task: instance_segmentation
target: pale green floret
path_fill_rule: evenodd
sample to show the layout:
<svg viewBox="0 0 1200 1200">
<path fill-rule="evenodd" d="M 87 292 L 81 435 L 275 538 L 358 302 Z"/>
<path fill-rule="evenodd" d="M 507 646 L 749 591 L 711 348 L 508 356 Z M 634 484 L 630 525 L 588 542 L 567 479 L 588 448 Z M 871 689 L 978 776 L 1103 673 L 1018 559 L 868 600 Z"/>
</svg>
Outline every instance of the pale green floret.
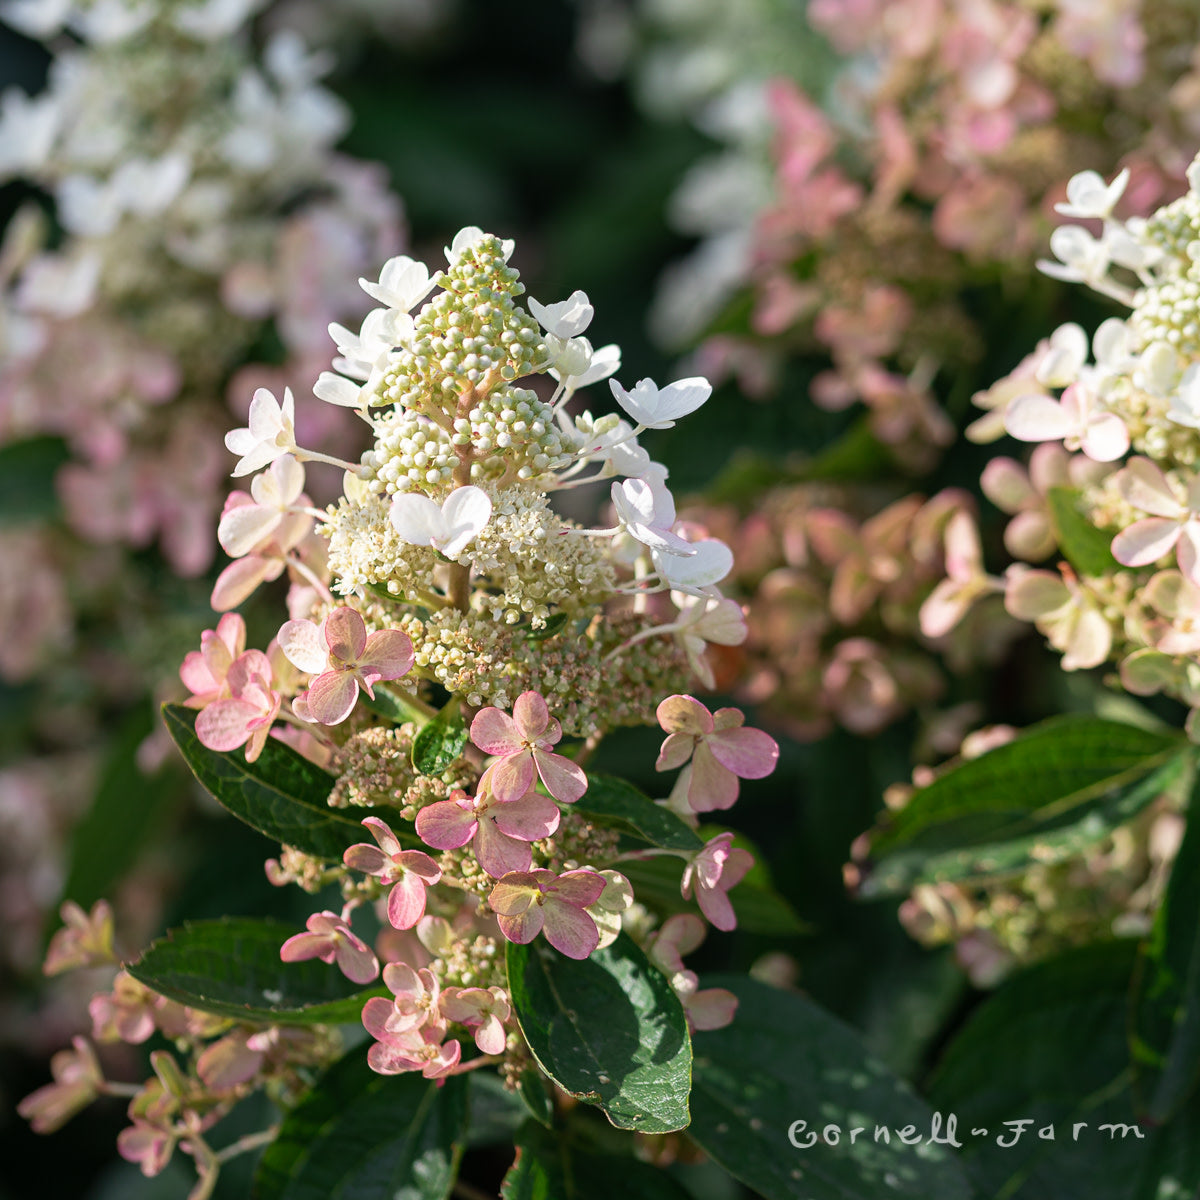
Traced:
<svg viewBox="0 0 1200 1200">
<path fill-rule="evenodd" d="M 1200 309 L 1200 274 L 1193 265 L 1186 278 L 1169 278 L 1162 283 L 1145 289 L 1140 293 L 1129 322 L 1144 346 L 1158 341 L 1164 342 L 1188 357 L 1200 355 L 1200 321 L 1197 314 Z"/>
<path fill-rule="evenodd" d="M 530 390 L 512 387 L 501 387 L 492 392 L 472 409 L 455 439 L 471 440 L 480 460 L 472 464 L 472 482 L 524 480 L 536 482 L 550 473 L 554 466 L 561 465 L 582 446 L 582 439 L 566 434 L 555 422 L 552 410 Z"/>
<path fill-rule="evenodd" d="M 416 414 L 397 409 L 375 420 L 376 445 L 363 455 L 362 462 L 372 473 L 366 481 L 372 490 L 392 494 L 417 489 L 441 499 L 453 489 L 452 475 L 458 460 L 449 436 L 445 431 L 431 421 Z"/>
<path fill-rule="evenodd" d="M 1189 250 L 1200 238 L 1200 199 L 1191 191 L 1183 196 L 1159 209 L 1146 220 L 1143 231 L 1146 240 L 1159 247 L 1168 255 L 1185 261 L 1190 257 Z"/>
</svg>

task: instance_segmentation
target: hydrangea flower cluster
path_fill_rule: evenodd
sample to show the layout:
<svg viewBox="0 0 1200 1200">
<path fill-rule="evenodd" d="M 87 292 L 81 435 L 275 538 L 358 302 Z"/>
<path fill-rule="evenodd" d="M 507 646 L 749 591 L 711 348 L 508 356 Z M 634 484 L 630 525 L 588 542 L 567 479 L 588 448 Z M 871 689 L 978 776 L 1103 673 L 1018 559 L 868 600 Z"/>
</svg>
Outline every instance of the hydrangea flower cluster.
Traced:
<svg viewBox="0 0 1200 1200">
<path fill-rule="evenodd" d="M 705 111 L 705 126 L 730 143 L 727 153 L 690 173 L 672 205 L 685 230 L 705 237 L 693 258 L 665 277 L 654 326 L 682 346 L 702 335 L 736 290 L 750 283 L 755 298 L 748 336 L 720 334 L 704 344 L 704 370 L 736 372 L 748 393 L 773 392 L 787 354 L 817 348 L 832 357 L 832 369 L 815 380 L 811 397 L 824 408 L 866 404 L 874 433 L 904 461 L 921 468 L 952 440 L 953 430 L 929 386 L 937 372 L 970 364 L 983 349 L 979 328 L 962 293 L 992 267 L 1021 272 L 1070 173 L 1098 160 L 1119 161 L 1133 172 L 1125 209 L 1141 213 L 1178 193 L 1197 132 L 1194 115 L 1200 22 L 1168 0 L 1092 6 L 1061 0 L 1035 8 L 1018 0 L 987 0 L 967 5 L 945 1 L 831 3 L 809 5 L 807 19 L 846 59 L 826 92 L 799 87 L 762 51 L 757 98 L 733 87 Z M 706 46 L 678 55 L 704 80 L 701 63 L 723 62 L 729 47 Z M 680 90 L 691 75 L 659 71 L 665 85 Z M 777 15 L 758 14 L 783 40 L 790 35 Z M 774 180 L 763 186 L 764 153 Z M 1120 113 L 1120 120 L 1098 121 L 1096 113 Z"/>
<path fill-rule="evenodd" d="M 31 518 L 0 531 L 0 555 L 23 566 L 0 580 L 0 677 L 37 684 L 55 675 L 53 699 L 39 692 L 32 709 L 82 765 L 96 765 L 96 720 L 80 700 L 76 719 L 62 720 L 62 695 L 102 697 L 93 706 L 126 706 L 159 684 L 170 625 L 162 616 L 164 588 L 137 552 L 157 541 L 173 574 L 201 575 L 213 560 L 211 529 L 221 509 L 223 466 L 217 437 L 228 421 L 226 386 L 236 408 L 257 382 L 310 385 L 324 363 L 328 321 L 358 315 L 366 305 L 355 287 L 339 285 L 342 270 L 364 270 L 400 245 L 400 211 L 381 170 L 333 152 L 349 120 L 343 104 L 317 82 L 331 65 L 328 54 L 310 54 L 295 33 L 278 30 L 259 55 L 250 38 L 262 1 L 155 3 L 5 3 L 0 18 L 54 50 L 48 84 L 34 96 L 9 87 L 0 99 L 0 181 L 25 180 L 53 201 L 53 222 L 32 202 L 12 219 L 0 250 L 0 446 L 46 435 L 64 439 L 70 456 L 54 478 L 65 522 Z M 6 941 L 0 956 L 20 966 L 61 888 L 63 844 L 58 834 L 96 784 L 72 768 L 69 794 L 32 758 L 4 774 L 5 794 L 45 797 L 38 856 L 1 869 L 4 894 L 26 897 L 11 911 L 30 927 Z M 329 409 L 305 417 L 308 435 L 358 447 L 352 416 Z M 102 625 L 116 644 L 79 654 L 75 630 Z M 282 343 L 279 362 L 246 364 L 269 331 Z M 166 749 L 158 738 L 146 761 Z"/>
<path fill-rule="evenodd" d="M 712 711 L 683 690 L 692 679 L 711 680 L 707 645 L 736 646 L 747 629 L 740 607 L 718 589 L 733 560 L 729 548 L 696 521 L 677 518 L 665 471 L 639 444 L 644 430 L 668 428 L 708 399 L 706 380 L 620 385 L 616 347 L 594 350 L 585 335 L 594 311 L 582 291 L 557 304 L 517 303 L 524 290 L 510 261 L 514 244 L 469 227 L 455 237 L 442 272 L 401 256 L 361 286 L 381 303 L 356 333 L 331 325 L 339 355 L 314 388 L 321 400 L 353 410 L 371 427 L 375 441 L 356 464 L 298 444 L 294 397 L 256 391 L 247 425 L 226 435 L 239 477 L 260 472 L 227 500 L 217 536 L 233 560 L 217 580 L 212 602 L 225 613 L 181 666 L 200 747 L 256 763 L 276 738 L 329 772 L 331 807 L 358 811 L 367 836 L 333 862 L 288 846 L 266 866 L 270 881 L 315 890 L 338 883 L 344 905 L 317 910 L 278 950 L 286 964 L 319 960 L 358 985 L 383 984 L 361 1007 L 374 1071 L 438 1079 L 494 1064 L 511 1087 L 533 1060 L 509 995 L 503 946 L 543 942 L 567 960 L 585 960 L 626 932 L 650 951 L 695 1030 L 716 1028 L 732 1019 L 736 999 L 724 989 L 703 989 L 681 960 L 703 940 L 705 922 L 730 931 L 738 919 L 729 895 L 755 862 L 729 831 L 696 836 L 702 814 L 731 807 L 743 781 L 771 773 L 779 747 L 733 708 Z M 666 736 L 656 769 L 680 772 L 661 813 L 644 797 L 637 802 L 676 829 L 675 842 L 628 845 L 590 806 L 588 759 L 611 729 L 657 721 Z M 201 1069 L 217 1051 L 197 1048 L 202 1100 L 144 1131 L 157 1149 L 137 1157 L 152 1175 L 178 1139 L 206 1175 L 205 1114 L 225 1103 Z M 638 899 L 620 865 L 658 855 L 680 859 L 679 906 L 700 909 L 662 924 Z M 247 647 L 246 623 L 232 609 L 261 584 L 286 574 L 288 618 L 265 651 Z M 160 1000 L 123 975 L 112 995 L 92 1004 L 127 1042 L 149 1036 Z M 613 524 L 582 529 L 550 506 L 554 493 L 592 483 L 608 490 Z M 248 1066 L 225 1074 L 239 1087 L 268 1082 L 258 1031 L 221 1056 Z M 306 495 L 305 463 L 340 466 L 344 494 L 321 510 Z M 76 1106 L 75 1068 L 25 1104 L 30 1115 Z M 597 416 L 567 407 L 580 389 L 606 379 L 620 412 Z M 373 904 L 384 928 L 375 938 L 354 915 Z M 279 1059 L 290 1067 L 312 1049 L 306 1041 Z"/>
<path fill-rule="evenodd" d="M 985 490 L 1014 517 L 1005 537 L 1010 551 L 1035 564 L 1059 550 L 1066 560 L 1052 570 L 1015 564 L 1006 574 L 1005 603 L 1012 616 L 1035 623 L 1071 670 L 1118 662 L 1125 689 L 1141 696 L 1163 691 L 1192 706 L 1190 655 L 1195 651 L 1190 622 L 1199 590 L 1193 510 L 1197 491 L 1200 354 L 1190 293 L 1196 286 L 1190 248 L 1200 230 L 1200 165 L 1191 165 L 1189 193 L 1142 220 L 1119 221 L 1112 207 L 1130 178 L 1124 171 L 1108 185 L 1092 171 L 1071 180 L 1072 203 L 1062 209 L 1070 217 L 1101 222 L 1099 237 L 1080 225 L 1063 226 L 1050 241 L 1057 260 L 1040 264 L 1047 272 L 1085 283 L 1128 306 L 1128 317 L 1107 319 L 1090 336 L 1076 324 L 1062 325 L 1008 376 L 975 400 L 986 412 L 979 437 L 1005 432 L 1022 441 L 1038 444 L 1027 470 L 1010 458 L 994 458 L 984 476 Z M 1061 523 L 1048 520 L 1045 497 L 1056 490 L 1069 496 L 1098 553 L 1082 557 L 1077 545 L 1065 544 Z"/>
<path fill-rule="evenodd" d="M 1035 446 L 1027 465 L 1004 455 L 990 461 L 982 478 L 983 490 L 1011 519 L 1005 532 L 1005 547 L 1018 560 L 999 581 L 1009 615 L 1035 625 L 1071 672 L 1116 663 L 1118 684 L 1134 696 L 1167 695 L 1187 706 L 1186 733 L 1198 740 L 1197 625 L 1200 603 L 1195 517 L 1200 472 L 1200 340 L 1195 319 L 1195 247 L 1200 244 L 1200 164 L 1188 168 L 1189 192 L 1144 219 L 1118 220 L 1113 211 L 1130 179 L 1128 170 L 1107 181 L 1091 170 L 1072 177 L 1062 214 L 1090 225 L 1064 225 L 1050 238 L 1054 259 L 1038 264 L 1048 274 L 1085 284 L 1128 307 L 1128 316 L 1105 319 L 1091 336 L 1078 324 L 1061 325 L 1004 379 L 975 398 L 985 414 L 974 426 L 978 440 L 1008 435 Z M 984 977 L 1049 950 L 1095 929 L 1140 928 L 1157 905 L 1180 839 L 1179 798 L 1166 794 L 1136 821 L 1123 826 L 1086 858 L 1034 870 L 998 886 L 973 890 L 957 885 L 918 889 L 904 907 L 905 920 L 924 942 L 958 941 L 960 956 L 978 955 Z M 1087 905 L 1067 901 L 1082 888 L 1095 889 Z"/>
</svg>

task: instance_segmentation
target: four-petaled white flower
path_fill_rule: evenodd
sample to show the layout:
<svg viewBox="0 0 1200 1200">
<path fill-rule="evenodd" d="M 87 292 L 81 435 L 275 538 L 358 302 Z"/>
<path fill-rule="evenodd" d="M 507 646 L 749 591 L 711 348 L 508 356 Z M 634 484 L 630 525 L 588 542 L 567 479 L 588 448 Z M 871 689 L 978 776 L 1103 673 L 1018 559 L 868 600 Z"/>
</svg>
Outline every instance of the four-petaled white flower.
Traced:
<svg viewBox="0 0 1200 1200">
<path fill-rule="evenodd" d="M 1062 215 L 1083 219 L 1110 219 L 1116 204 L 1123 194 L 1130 178 L 1130 170 L 1126 167 L 1108 185 L 1094 170 L 1085 170 L 1074 175 L 1067 184 L 1067 203 L 1057 203 L 1054 210 Z"/>
<path fill-rule="evenodd" d="M 492 510 L 492 499 L 479 487 L 469 485 L 453 491 L 441 505 L 424 494 L 416 492 L 399 493 L 393 498 L 390 516 L 391 524 L 403 541 L 413 545 L 429 546 L 451 559 L 456 558 L 489 522 Z"/>
<path fill-rule="evenodd" d="M 360 277 L 359 286 L 375 300 L 387 307 L 402 313 L 407 313 L 430 293 L 435 285 L 425 264 L 403 255 L 391 258 L 384 264 L 377 284 Z"/>
<path fill-rule="evenodd" d="M 577 337 L 587 329 L 594 315 L 594 309 L 584 291 L 576 290 L 567 300 L 549 305 L 543 305 L 531 297 L 527 301 L 529 311 L 546 332 L 564 341 Z"/>
<path fill-rule="evenodd" d="M 255 391 L 249 411 L 248 426 L 230 431 L 225 437 L 225 445 L 231 452 L 241 456 L 233 472 L 233 477 L 240 477 L 254 472 L 283 456 L 296 451 L 294 420 L 295 416 L 295 404 L 290 388 L 285 388 L 282 407 L 269 389 L 260 388 Z"/>
<path fill-rule="evenodd" d="M 672 429 L 677 419 L 698 409 L 711 395 L 711 384 L 703 377 L 693 377 L 673 382 L 660 390 L 651 379 L 641 379 L 630 392 L 614 380 L 610 380 L 610 387 L 616 400 L 638 426 L 656 429 Z"/>
<path fill-rule="evenodd" d="M 611 498 L 620 525 L 636 540 L 650 549 L 674 556 L 696 554 L 695 548 L 684 539 L 672 531 L 676 516 L 673 497 L 659 478 L 630 478 L 611 486 Z"/>
</svg>

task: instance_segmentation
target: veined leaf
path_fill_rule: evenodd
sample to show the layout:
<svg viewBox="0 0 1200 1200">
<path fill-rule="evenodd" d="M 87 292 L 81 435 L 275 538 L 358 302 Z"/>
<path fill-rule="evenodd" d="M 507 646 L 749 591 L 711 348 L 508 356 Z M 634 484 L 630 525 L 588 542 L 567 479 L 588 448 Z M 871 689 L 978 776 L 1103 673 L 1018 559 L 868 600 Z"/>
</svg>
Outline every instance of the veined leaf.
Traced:
<svg viewBox="0 0 1200 1200">
<path fill-rule="evenodd" d="M 696 1034 L 691 1138 L 724 1168 L 767 1200 L 966 1200 L 972 1193 L 953 1153 L 938 1144 L 904 1145 L 895 1132 L 912 1125 L 930 1130 L 933 1113 L 905 1084 L 867 1051 L 858 1034 L 802 996 L 781 991 L 742 976 L 704 977 L 701 985 L 725 987 L 736 994 L 740 1003 L 733 1023 L 723 1029 Z M 822 1142 L 822 1131 L 830 1124 L 841 1128 L 836 1144 Z M 870 1137 L 877 1125 L 892 1130 L 887 1142 Z M 849 1129 L 863 1126 L 869 1135 L 851 1143 Z"/>
<path fill-rule="evenodd" d="M 1194 782 L 1183 843 L 1172 868 L 1170 883 L 1138 965 L 1132 1002 L 1132 1039 L 1135 1067 L 1135 1090 L 1142 1115 L 1153 1123 L 1161 1123 L 1183 1104 L 1200 1080 L 1200 783 Z"/>
<path fill-rule="evenodd" d="M 1130 939 L 1077 948 L 1015 975 L 984 1000 L 950 1042 L 930 1086 L 931 1103 L 942 1112 L 957 1114 L 962 1158 L 979 1195 L 1014 1200 L 1091 1200 L 1162 1200 L 1167 1196 L 1193 1197 L 1200 1186 L 1200 1108 L 1194 1100 L 1177 1118 L 1159 1128 L 1139 1127 L 1133 1101 L 1127 1035 L 1130 983 L 1138 949 Z M 1018 1139 L 1013 1122 L 1027 1121 Z"/>
<path fill-rule="evenodd" d="M 598 824 L 627 832 L 659 848 L 692 851 L 701 849 L 704 843 L 694 831 L 672 812 L 656 804 L 642 792 L 618 777 L 592 772 L 588 778 L 588 790 L 572 807 Z"/>
<path fill-rule="evenodd" d="M 1068 857 L 1103 839 L 1179 780 L 1189 760 L 1188 743 L 1175 735 L 1091 717 L 1071 716 L 1051 720 L 1024 733 L 1014 741 L 957 766 L 914 794 L 904 809 L 885 815 L 870 840 L 870 853 L 860 894 L 869 897 L 906 892 L 915 884 L 1014 872 L 1033 862 L 1049 862 Z"/>
<path fill-rule="evenodd" d="M 466 1132 L 468 1079 L 460 1076 L 434 1082 L 415 1074 L 380 1076 L 369 1068 L 363 1047 L 355 1047 L 325 1074 L 310 1094 L 286 1116 L 277 1139 L 265 1150 L 255 1178 L 253 1200 L 440 1200 L 445 1200 L 453 1186 Z"/>
<path fill-rule="evenodd" d="M 576 1146 L 559 1133 L 554 1133 L 530 1121 L 518 1131 L 515 1145 L 517 1158 L 501 1185 L 501 1200 L 612 1200 L 613 1196 L 626 1195 L 636 1200 L 689 1200 L 688 1193 L 662 1170 L 632 1157 L 598 1153 Z"/>
<path fill-rule="evenodd" d="M 302 930 L 273 919 L 225 918 L 187 923 L 151 944 L 137 961 L 126 968 L 130 974 L 155 991 L 188 1006 L 250 1022 L 304 1024 L 358 1022 L 366 998 L 387 992 L 384 988 L 365 989 L 344 977 L 337 967 L 315 959 L 297 963 L 283 963 L 278 954 L 285 939 Z"/>
<path fill-rule="evenodd" d="M 507 946 L 509 996 L 522 1031 L 541 1068 L 565 1091 L 602 1109 L 616 1127 L 648 1133 L 666 1133 L 687 1126 L 692 1052 L 685 1015 L 665 976 L 653 967 L 633 941 L 622 933 L 613 944 L 578 962 L 540 944 Z"/>
<path fill-rule="evenodd" d="M 198 781 L 234 816 L 274 840 L 325 860 L 340 860 L 347 846 L 365 840 L 360 818 L 368 811 L 388 823 L 403 840 L 407 825 L 397 809 L 379 805 L 368 810 L 332 808 L 326 803 L 336 779 L 276 739 L 269 737 L 257 761 L 248 764 L 241 751 L 217 752 L 202 745 L 194 732 L 195 712 L 180 705 L 168 704 L 162 709 L 169 732 Z"/>
</svg>

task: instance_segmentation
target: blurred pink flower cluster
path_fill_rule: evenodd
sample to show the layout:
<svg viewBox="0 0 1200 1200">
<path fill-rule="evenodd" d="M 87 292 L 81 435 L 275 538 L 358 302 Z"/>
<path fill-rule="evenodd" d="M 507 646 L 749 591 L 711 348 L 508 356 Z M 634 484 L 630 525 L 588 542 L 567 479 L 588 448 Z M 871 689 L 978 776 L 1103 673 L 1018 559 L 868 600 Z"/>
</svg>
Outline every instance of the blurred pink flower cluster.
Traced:
<svg viewBox="0 0 1200 1200">
<path fill-rule="evenodd" d="M 130 28 L 94 30 L 81 14 L 66 17 L 95 38 L 60 50 L 45 90 L 31 97 L 10 89 L 0 115 L 0 178 L 26 180 L 50 194 L 65 237 L 52 242 L 49 224 L 32 205 L 12 220 L 0 251 L 0 445 L 47 434 L 65 440 L 71 457 L 55 480 L 66 523 L 81 540 L 140 549 L 157 543 L 174 573 L 193 577 L 210 567 L 224 471 L 218 436 L 228 423 L 226 392 L 236 408 L 251 382 L 311 387 L 327 358 L 329 323 L 360 315 L 364 304 L 353 278 L 400 244 L 400 208 L 379 168 L 333 152 L 349 121 L 342 104 L 316 81 L 332 66 L 326 54 L 311 54 L 293 32 L 275 32 L 256 59 L 247 23 L 259 4 L 233 5 L 224 21 L 190 22 L 167 10 Z M 320 405 L 307 435 L 355 449 L 351 417 Z M 60 605 L 39 606 L 32 619 L 45 626 L 26 645 L 68 636 Z M 8 17 L 31 34 L 50 37 L 57 31 L 16 7 Z M 62 538 L 54 543 L 57 567 L 69 580 L 80 558 Z M 29 677 L 37 664 L 3 661 L 0 668 L 9 679 Z M 256 362 L 272 336 L 279 343 Z"/>
<path fill-rule="evenodd" d="M 1131 169 L 1123 206 L 1138 215 L 1179 194 L 1200 126 L 1193 101 L 1200 86 L 1200 13 L 1162 2 L 1093 4 L 1056 0 L 1039 11 L 1013 0 L 828 0 L 810 5 L 807 17 L 848 58 L 828 97 L 812 97 L 791 81 L 777 77 L 765 89 L 773 126 L 774 195 L 753 221 L 745 275 L 754 293 L 748 332 L 716 334 L 700 350 L 704 370 L 734 372 L 749 393 L 772 392 L 789 354 L 824 352 L 832 362 L 810 388 L 813 402 L 832 410 L 863 402 L 874 434 L 913 470 L 926 469 L 955 433 L 930 387 L 937 375 L 953 374 L 982 355 L 982 330 L 967 291 L 995 280 L 996 270 L 1027 277 L 1033 250 L 1052 226 L 1052 207 L 1073 172 L 1097 162 Z"/>
<path fill-rule="evenodd" d="M 948 488 L 927 500 L 911 495 L 885 504 L 886 495 L 873 488 L 797 483 L 773 489 L 762 498 L 757 510 L 743 517 L 729 507 L 702 509 L 701 520 L 738 550 L 734 578 L 748 604 L 749 639 L 739 650 L 740 700 L 757 705 L 765 717 L 802 741 L 819 738 L 837 724 L 859 734 L 874 734 L 913 709 L 932 719 L 951 673 L 1001 656 L 1015 628 L 996 595 L 1003 585 L 985 573 L 975 525 L 974 503 L 967 493 Z"/>
</svg>

